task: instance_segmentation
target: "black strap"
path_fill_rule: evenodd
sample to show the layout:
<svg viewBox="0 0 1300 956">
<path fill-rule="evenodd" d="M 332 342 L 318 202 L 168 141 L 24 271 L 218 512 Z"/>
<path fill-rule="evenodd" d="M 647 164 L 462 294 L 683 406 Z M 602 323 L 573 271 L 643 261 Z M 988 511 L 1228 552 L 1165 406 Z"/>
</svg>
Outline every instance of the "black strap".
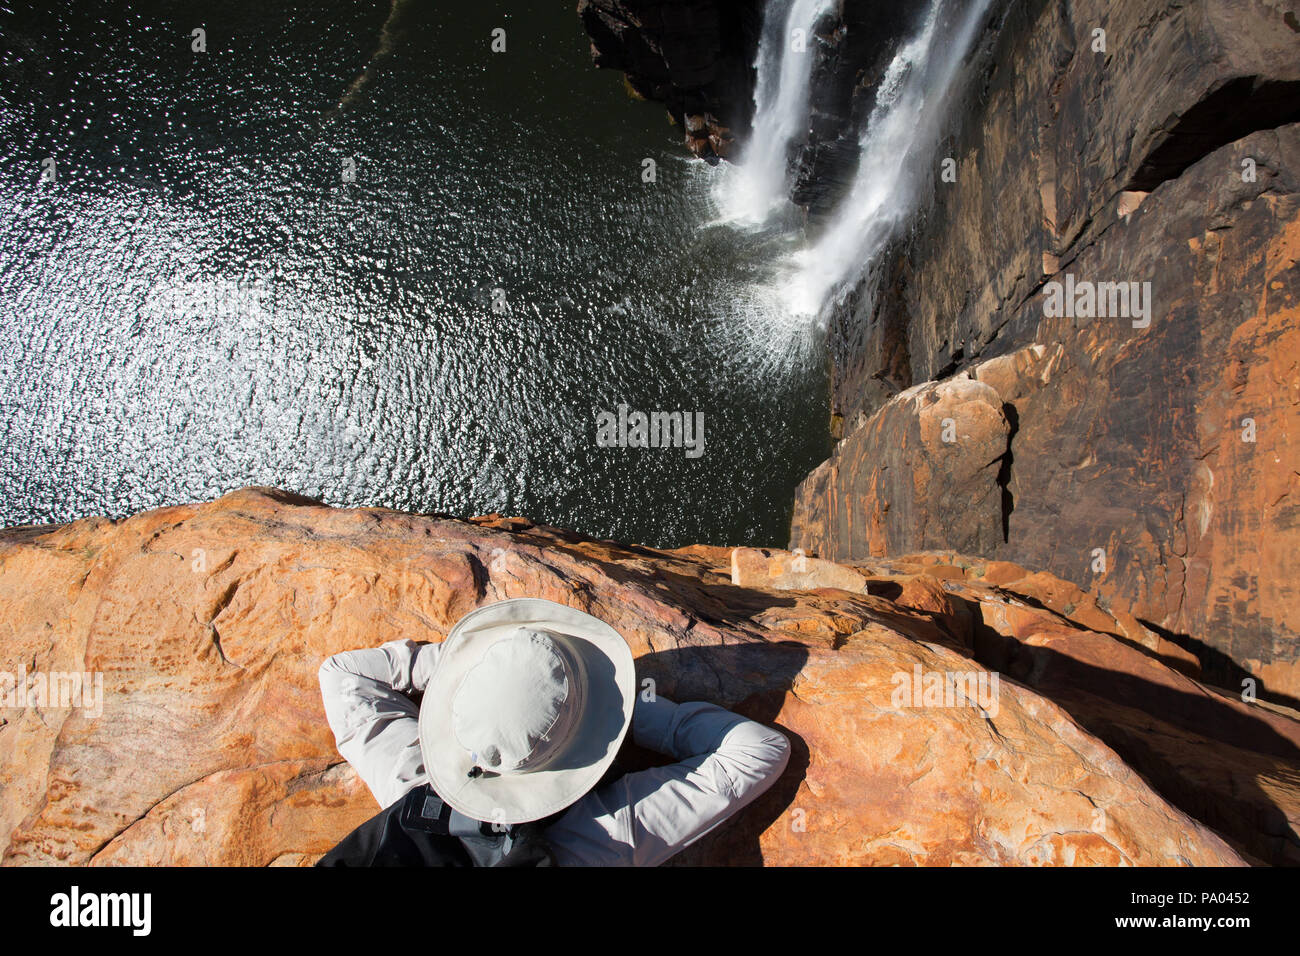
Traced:
<svg viewBox="0 0 1300 956">
<path fill-rule="evenodd" d="M 359 867 L 386 866 L 556 866 L 553 850 L 544 835 L 545 829 L 559 814 L 534 822 L 496 829 L 489 823 L 479 823 L 474 833 L 473 822 L 455 813 L 427 783 L 411 790 L 401 799 L 356 828 L 318 861 L 316 866 Z"/>
</svg>

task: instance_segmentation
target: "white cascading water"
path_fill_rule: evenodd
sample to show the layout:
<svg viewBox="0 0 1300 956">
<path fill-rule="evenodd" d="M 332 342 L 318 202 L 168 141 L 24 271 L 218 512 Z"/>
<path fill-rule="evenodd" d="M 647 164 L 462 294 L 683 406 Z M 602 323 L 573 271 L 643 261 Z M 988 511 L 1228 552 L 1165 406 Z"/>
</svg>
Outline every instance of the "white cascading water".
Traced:
<svg viewBox="0 0 1300 956">
<path fill-rule="evenodd" d="M 860 139 L 860 161 L 849 191 L 840 201 L 827 227 L 811 245 L 794 254 L 788 272 L 777 281 L 778 307 L 790 317 L 818 318 L 871 267 L 888 240 L 915 209 L 923 187 L 938 178 L 935 152 L 944 129 L 951 89 L 990 0 L 933 0 L 920 31 L 898 50 L 878 88 L 875 106 Z"/>
<path fill-rule="evenodd" d="M 770 0 L 765 10 L 762 34 L 756 59 L 755 110 L 751 136 L 742 153 L 739 164 L 720 177 L 715 195 L 724 221 L 750 226 L 760 226 L 788 201 L 787 152 L 792 141 L 807 129 L 811 71 L 814 57 L 810 44 L 813 26 L 834 4 L 834 0 Z"/>
</svg>

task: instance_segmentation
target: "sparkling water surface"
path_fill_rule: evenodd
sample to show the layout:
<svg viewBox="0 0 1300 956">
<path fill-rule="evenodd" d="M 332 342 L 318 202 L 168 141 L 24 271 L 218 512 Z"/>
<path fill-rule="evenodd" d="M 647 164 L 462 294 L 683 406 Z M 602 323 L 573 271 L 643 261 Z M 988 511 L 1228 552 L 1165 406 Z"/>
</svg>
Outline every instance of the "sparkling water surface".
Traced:
<svg viewBox="0 0 1300 956">
<path fill-rule="evenodd" d="M 742 303 L 787 240 L 719 225 L 709 197 L 714 170 L 687 158 L 661 106 L 631 100 L 616 72 L 594 70 L 572 3 L 272 2 L 0 4 L 0 524 L 59 521 L 209 498 L 248 484 L 276 485 L 338 505 L 380 505 L 421 512 L 519 514 L 593 535 L 654 544 L 785 544 L 794 485 L 829 452 L 823 352 Z M 597 448 L 596 414 L 622 403 L 635 410 L 704 412 L 705 454 L 692 460 L 680 449 Z M 192 51 L 194 28 L 206 30 L 207 52 Z M 505 30 L 505 53 L 491 51 L 495 28 Z"/>
</svg>

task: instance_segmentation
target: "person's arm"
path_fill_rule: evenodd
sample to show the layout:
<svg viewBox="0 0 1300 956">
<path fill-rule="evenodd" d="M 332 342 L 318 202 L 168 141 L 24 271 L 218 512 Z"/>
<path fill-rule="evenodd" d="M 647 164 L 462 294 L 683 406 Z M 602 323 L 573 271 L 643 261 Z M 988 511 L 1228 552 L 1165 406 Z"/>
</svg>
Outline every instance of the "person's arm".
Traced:
<svg viewBox="0 0 1300 956">
<path fill-rule="evenodd" d="M 631 730 L 636 744 L 678 758 L 678 763 L 628 774 L 583 798 L 546 832 L 564 865 L 617 865 L 656 866 L 716 828 L 767 790 L 783 772 L 789 760 L 790 744 L 782 733 L 707 702 L 675 703 L 661 696 L 650 702 L 638 697 Z"/>
<path fill-rule="evenodd" d="M 343 652 L 325 660 L 318 673 L 326 715 L 340 754 L 351 764 L 383 808 L 392 804 L 426 778 L 418 738 L 418 708 L 409 694 L 424 692 L 440 651 L 439 644 L 419 644 L 410 640 L 396 640 L 374 648 Z"/>
</svg>

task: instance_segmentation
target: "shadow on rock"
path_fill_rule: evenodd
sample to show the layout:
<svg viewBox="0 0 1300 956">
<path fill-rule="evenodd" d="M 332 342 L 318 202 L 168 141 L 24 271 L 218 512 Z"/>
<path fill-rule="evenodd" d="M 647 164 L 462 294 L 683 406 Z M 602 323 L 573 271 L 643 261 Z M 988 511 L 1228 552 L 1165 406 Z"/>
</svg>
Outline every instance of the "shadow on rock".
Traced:
<svg viewBox="0 0 1300 956">
<path fill-rule="evenodd" d="M 975 656 L 981 664 L 1004 674 L 1063 707 L 1081 726 L 1107 744 L 1168 801 L 1209 827 L 1255 861 L 1278 865 L 1300 865 L 1300 843 L 1293 820 L 1300 810 L 1300 723 L 1265 709 L 1240 705 L 1180 676 L 1177 684 L 1155 682 L 1130 671 L 1106 668 L 1052 648 L 1027 644 L 978 623 L 975 630 Z"/>
<path fill-rule="evenodd" d="M 668 866 L 733 865 L 757 866 L 763 863 L 758 838 L 789 808 L 809 766 L 809 749 L 801 737 L 775 721 L 786 695 L 807 659 L 807 648 L 795 642 L 768 643 L 758 641 L 726 646 L 687 647 L 648 654 L 636 660 L 638 688 L 645 688 L 647 679 L 654 680 L 653 691 L 675 702 L 708 701 L 784 733 L 791 745 L 791 755 L 785 771 L 769 790 L 713 831 L 671 859 Z M 672 758 L 634 745 L 629 734 L 614 765 L 601 783 L 627 773 L 675 762 Z"/>
</svg>

